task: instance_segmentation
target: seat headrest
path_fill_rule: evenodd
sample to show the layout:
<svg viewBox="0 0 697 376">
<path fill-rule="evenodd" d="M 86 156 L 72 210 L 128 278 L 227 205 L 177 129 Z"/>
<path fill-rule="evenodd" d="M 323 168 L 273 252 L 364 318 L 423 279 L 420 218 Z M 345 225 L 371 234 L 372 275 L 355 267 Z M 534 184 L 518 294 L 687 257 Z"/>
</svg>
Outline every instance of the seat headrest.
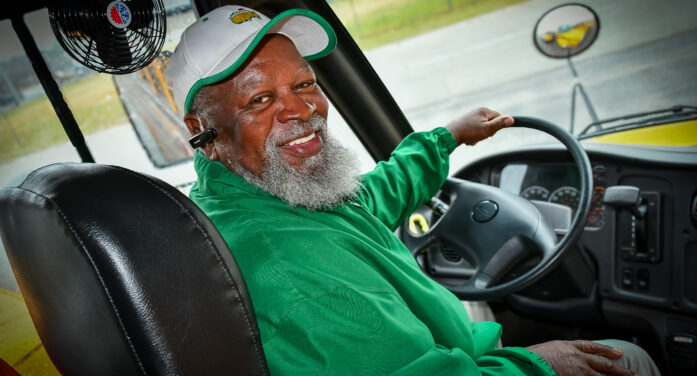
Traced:
<svg viewBox="0 0 697 376">
<path fill-rule="evenodd" d="M 0 234 L 30 313 L 47 352 L 62 374 L 101 375 L 157 374 L 168 375 L 192 374 L 201 375 L 226 373 L 252 375 L 268 373 L 255 318 L 245 284 L 234 260 L 222 237 L 200 209 L 175 188 L 157 179 L 118 167 L 93 164 L 64 163 L 40 168 L 9 187 L 0 189 Z"/>
</svg>

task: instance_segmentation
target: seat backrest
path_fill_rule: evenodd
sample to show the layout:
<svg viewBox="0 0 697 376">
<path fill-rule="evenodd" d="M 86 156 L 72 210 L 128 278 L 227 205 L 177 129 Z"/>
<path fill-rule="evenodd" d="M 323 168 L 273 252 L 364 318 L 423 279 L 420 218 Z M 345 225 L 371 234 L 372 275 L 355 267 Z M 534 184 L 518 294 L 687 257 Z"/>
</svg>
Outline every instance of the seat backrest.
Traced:
<svg viewBox="0 0 697 376">
<path fill-rule="evenodd" d="M 40 168 L 8 187 L 0 189 L 0 234 L 30 314 L 47 352 L 59 371 L 66 375 L 202 375 L 225 374 L 257 375 L 268 374 L 255 318 L 244 281 L 226 244 L 214 226 L 197 206 L 175 188 L 159 180 L 118 167 L 93 164 L 64 163 Z"/>
</svg>

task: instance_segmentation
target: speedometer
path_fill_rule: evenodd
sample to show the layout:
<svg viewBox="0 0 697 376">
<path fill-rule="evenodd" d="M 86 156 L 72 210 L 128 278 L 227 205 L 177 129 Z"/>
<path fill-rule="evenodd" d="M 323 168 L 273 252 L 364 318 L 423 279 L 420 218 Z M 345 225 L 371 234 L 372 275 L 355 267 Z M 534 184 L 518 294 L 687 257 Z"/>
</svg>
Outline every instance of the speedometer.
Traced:
<svg viewBox="0 0 697 376">
<path fill-rule="evenodd" d="M 520 196 L 529 200 L 547 201 L 549 196 L 549 192 L 546 188 L 536 185 L 535 186 L 531 186 L 525 189 L 520 195 Z"/>
<path fill-rule="evenodd" d="M 580 198 L 580 194 L 579 190 L 573 187 L 569 186 L 563 186 L 553 191 L 549 197 L 548 201 L 551 202 L 556 203 L 570 207 L 574 212 L 577 208 L 579 203 Z"/>
</svg>

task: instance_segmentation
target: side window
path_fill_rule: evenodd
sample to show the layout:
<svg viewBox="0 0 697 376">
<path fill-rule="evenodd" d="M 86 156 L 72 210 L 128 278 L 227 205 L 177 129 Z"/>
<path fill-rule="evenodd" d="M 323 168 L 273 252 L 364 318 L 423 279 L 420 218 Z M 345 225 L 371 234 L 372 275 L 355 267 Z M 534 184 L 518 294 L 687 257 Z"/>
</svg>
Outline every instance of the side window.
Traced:
<svg viewBox="0 0 697 376">
<path fill-rule="evenodd" d="M 87 144 L 97 163 L 118 165 L 155 176 L 177 186 L 190 183 L 195 177 L 190 161 L 194 151 L 187 144 L 188 134 L 181 120 L 175 116 L 162 84 L 162 75 L 168 58 L 163 53 L 145 69 L 125 75 L 109 75 L 95 72 L 75 61 L 64 51 L 54 36 L 50 26 L 47 9 L 43 9 L 26 15 L 25 20 L 42 53 L 47 59 L 50 71 L 60 87 L 64 97 L 85 137 Z M 176 0 L 166 0 L 168 32 L 165 41 L 165 47 L 175 46 L 183 29 L 195 20 L 193 11 L 188 1 Z M 50 106 L 43 111 L 52 114 L 53 110 Z M 28 63 L 25 69 L 32 71 Z"/>
<path fill-rule="evenodd" d="M 194 151 L 188 143 L 189 134 L 176 108 L 172 96 L 165 83 L 164 73 L 169 57 L 176 47 L 183 32 L 197 18 L 188 0 L 164 0 L 167 16 L 167 33 L 161 55 L 149 65 L 140 71 L 124 75 L 110 75 L 97 73 L 81 65 L 64 52 L 53 35 L 49 24 L 48 13 L 45 9 L 28 14 L 25 19 L 43 55 L 48 58 L 50 70 L 61 88 L 63 95 L 85 136 L 87 144 L 97 163 L 118 165 L 158 177 L 173 185 L 187 187 L 196 179 L 191 162 Z M 13 139 L 15 128 L 5 127 L 2 137 L 15 145 L 9 159 L 23 153 L 35 163 L 31 165 L 12 160 L 13 172 L 4 175 L 11 176 L 16 171 L 27 171 L 46 164 L 64 160 L 78 160 L 77 156 L 67 157 L 67 153 L 75 154 L 64 135 L 61 127 L 50 104 L 30 111 L 41 117 L 51 117 L 57 134 L 51 140 L 33 141 L 32 144 L 42 143 L 31 149 Z M 370 171 L 375 162 L 332 106 L 330 116 L 330 130 L 346 144 L 357 153 L 362 172 Z M 33 76 L 31 65 L 25 62 L 19 71 L 8 71 L 12 79 L 19 80 L 26 76 Z M 7 90 L 4 98 L 8 108 L 12 108 L 12 90 Z M 41 92 L 38 82 L 35 78 L 30 90 Z M 4 122 L 17 121 L 7 115 Z M 10 26 L 7 31 L 10 36 L 14 34 Z M 61 151 L 48 148 L 57 146 Z M 32 126 L 37 126 L 37 122 L 31 121 Z M 36 147 L 51 151 L 40 150 Z"/>
<path fill-rule="evenodd" d="M 9 20 L 2 20 L 0 26 L 3 42 L 0 48 L 0 186 L 4 186 L 18 175 L 50 163 L 61 162 L 79 161 L 79 156 L 70 143 L 67 136 L 27 58 Z M 71 85 L 64 82 L 64 87 Z M 51 65 L 51 59 L 47 59 Z"/>
</svg>

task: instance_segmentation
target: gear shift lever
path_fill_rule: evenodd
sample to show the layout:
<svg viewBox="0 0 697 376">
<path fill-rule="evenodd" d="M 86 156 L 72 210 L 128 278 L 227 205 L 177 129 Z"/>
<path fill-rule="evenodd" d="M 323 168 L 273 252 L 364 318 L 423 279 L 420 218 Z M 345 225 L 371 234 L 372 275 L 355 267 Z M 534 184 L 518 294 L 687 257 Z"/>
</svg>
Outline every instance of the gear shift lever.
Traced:
<svg viewBox="0 0 697 376">
<path fill-rule="evenodd" d="M 613 206 L 618 209 L 625 209 L 631 211 L 634 216 L 638 219 L 641 219 L 645 217 L 647 210 L 646 205 L 643 205 L 641 201 L 640 191 L 638 187 L 630 186 L 613 186 L 606 189 L 603 199 L 604 203 Z"/>
<path fill-rule="evenodd" d="M 649 262 L 656 262 L 660 261 L 659 234 L 659 194 L 655 192 L 647 192 L 641 193 L 639 188 L 634 186 L 613 186 L 606 189 L 603 199 L 604 203 L 613 206 L 617 212 L 617 233 L 618 249 L 625 260 Z"/>
</svg>

